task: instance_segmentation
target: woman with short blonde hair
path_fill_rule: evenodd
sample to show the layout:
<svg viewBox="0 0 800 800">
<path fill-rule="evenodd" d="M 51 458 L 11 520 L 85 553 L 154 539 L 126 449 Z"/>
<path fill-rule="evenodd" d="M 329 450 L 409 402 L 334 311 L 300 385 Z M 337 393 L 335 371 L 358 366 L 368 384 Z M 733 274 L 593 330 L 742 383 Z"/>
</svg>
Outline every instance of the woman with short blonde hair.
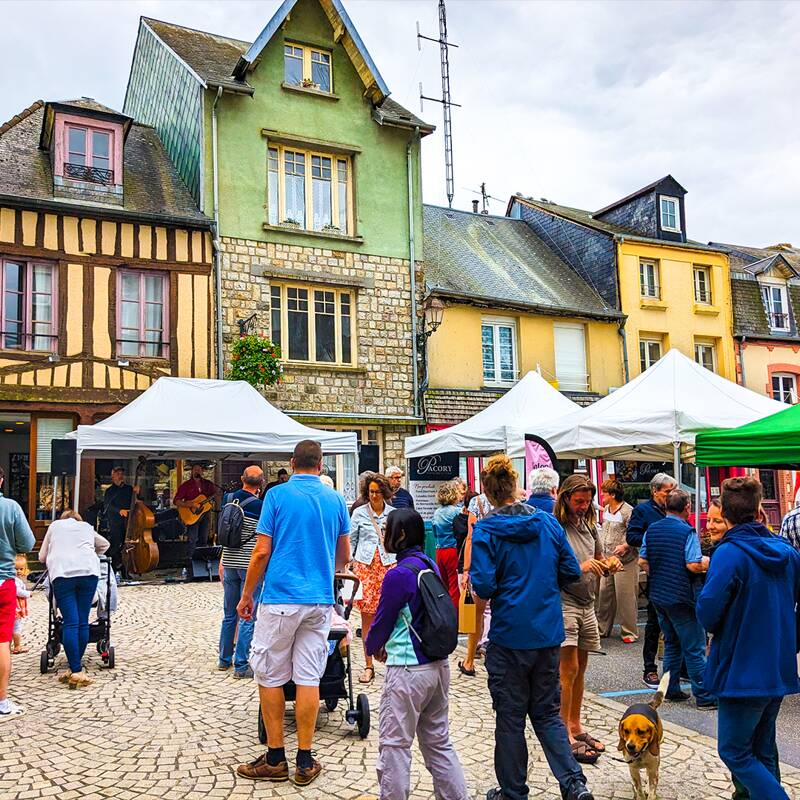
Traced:
<svg viewBox="0 0 800 800">
<path fill-rule="evenodd" d="M 436 560 L 444 584 L 456 609 L 458 609 L 460 594 L 458 584 L 458 550 L 453 525 L 454 520 L 461 511 L 464 494 L 462 487 L 463 482 L 457 479 L 446 482 L 440 486 L 437 492 L 436 499 L 438 506 L 433 514 L 432 526 L 436 541 Z"/>
</svg>

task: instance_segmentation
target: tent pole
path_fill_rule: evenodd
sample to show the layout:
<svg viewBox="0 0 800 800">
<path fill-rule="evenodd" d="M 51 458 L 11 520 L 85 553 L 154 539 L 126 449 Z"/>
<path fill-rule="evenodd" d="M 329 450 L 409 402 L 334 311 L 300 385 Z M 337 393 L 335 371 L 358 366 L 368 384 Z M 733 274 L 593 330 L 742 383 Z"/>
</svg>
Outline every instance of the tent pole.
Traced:
<svg viewBox="0 0 800 800">
<path fill-rule="evenodd" d="M 79 512 L 80 488 L 81 466 L 81 462 L 82 450 L 76 450 L 76 459 L 74 483 L 74 495 L 73 499 L 74 503 L 74 510 Z"/>
<path fill-rule="evenodd" d="M 676 484 L 680 485 L 680 465 L 681 461 L 680 454 L 680 442 L 673 442 L 674 453 L 673 462 L 674 476 Z"/>
<path fill-rule="evenodd" d="M 695 465 L 695 472 L 696 493 L 695 502 L 695 528 L 699 536 L 701 527 L 700 514 L 701 516 L 701 499 L 700 490 L 701 472 L 699 466 Z"/>
</svg>

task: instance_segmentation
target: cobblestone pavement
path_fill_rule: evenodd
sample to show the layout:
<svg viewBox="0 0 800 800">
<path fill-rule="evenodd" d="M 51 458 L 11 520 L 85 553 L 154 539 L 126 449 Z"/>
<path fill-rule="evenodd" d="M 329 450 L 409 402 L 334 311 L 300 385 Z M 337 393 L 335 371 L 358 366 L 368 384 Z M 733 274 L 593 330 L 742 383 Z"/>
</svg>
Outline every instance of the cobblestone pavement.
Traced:
<svg viewBox="0 0 800 800">
<path fill-rule="evenodd" d="M 120 608 L 114 619 L 117 669 L 102 669 L 92 644 L 87 652 L 93 686 L 73 692 L 57 682 L 56 674 L 39 675 L 39 655 L 46 633 L 46 607 L 42 593 L 35 593 L 25 636 L 32 652 L 15 657 L 11 696 L 27 705 L 27 715 L 3 726 L 0 741 L 0 799 L 56 796 L 62 800 L 100 800 L 109 796 L 129 800 L 192 800 L 196 798 L 264 798 L 299 797 L 350 800 L 376 792 L 377 711 L 383 667 L 368 692 L 373 710 L 373 730 L 363 742 L 343 720 L 342 710 L 320 713 L 315 749 L 326 769 L 321 779 L 302 791 L 289 784 L 248 783 L 235 775 L 234 766 L 261 753 L 256 730 L 256 686 L 215 670 L 222 595 L 219 584 L 133 586 L 121 590 Z M 731 789 L 711 739 L 668 723 L 662 753 L 661 800 L 702 800 L 729 797 Z M 477 680 L 454 675 L 451 691 L 451 730 L 474 797 L 482 797 L 492 785 L 493 719 L 482 665 Z M 623 706 L 605 699 L 589 697 L 586 702 L 588 730 L 605 741 L 610 753 L 585 772 L 598 800 L 633 797 L 625 764 L 614 760 L 615 731 Z M 558 798 L 560 793 L 531 734 L 530 786 L 532 798 Z M 433 797 L 430 779 L 416 753 L 413 770 L 412 797 L 420 800 Z M 800 771 L 786 766 L 784 782 L 793 798 L 800 787 Z M 287 749 L 292 754 L 295 746 L 290 704 Z M 57 663 L 65 668 L 63 653 Z"/>
</svg>

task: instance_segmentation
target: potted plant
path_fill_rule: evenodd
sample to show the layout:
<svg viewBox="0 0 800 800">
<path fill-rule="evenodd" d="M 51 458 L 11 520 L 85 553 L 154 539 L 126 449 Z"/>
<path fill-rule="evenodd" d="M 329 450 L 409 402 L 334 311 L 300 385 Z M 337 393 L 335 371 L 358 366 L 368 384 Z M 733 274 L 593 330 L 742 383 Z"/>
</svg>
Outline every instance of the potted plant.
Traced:
<svg viewBox="0 0 800 800">
<path fill-rule="evenodd" d="M 297 220 L 292 218 L 288 218 L 283 220 L 282 225 L 289 227 L 299 228 L 301 223 Z"/>
<path fill-rule="evenodd" d="M 304 78 L 301 84 L 303 88 L 317 88 L 317 86 L 313 80 L 309 78 Z"/>
<path fill-rule="evenodd" d="M 280 359 L 280 348 L 272 342 L 269 338 L 255 334 L 251 334 L 240 337 L 234 341 L 231 347 L 231 361 L 229 369 L 225 377 L 229 380 L 244 380 L 256 388 L 265 388 L 279 383 L 283 373 L 283 365 Z"/>
<path fill-rule="evenodd" d="M 323 232 L 335 234 L 340 235 L 342 231 L 340 227 L 331 223 L 323 225 L 322 230 Z"/>
</svg>

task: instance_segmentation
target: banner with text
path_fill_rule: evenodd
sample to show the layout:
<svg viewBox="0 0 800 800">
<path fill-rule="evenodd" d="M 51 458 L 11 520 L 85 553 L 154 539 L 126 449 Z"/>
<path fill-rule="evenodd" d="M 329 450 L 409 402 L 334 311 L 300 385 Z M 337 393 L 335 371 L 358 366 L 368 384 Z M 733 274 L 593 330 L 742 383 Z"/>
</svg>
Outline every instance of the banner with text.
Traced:
<svg viewBox="0 0 800 800">
<path fill-rule="evenodd" d="M 524 478 L 526 485 L 531 471 L 538 468 L 547 467 L 557 470 L 557 461 L 554 452 L 549 444 L 542 438 L 532 434 L 525 434 L 525 476 Z"/>
</svg>

